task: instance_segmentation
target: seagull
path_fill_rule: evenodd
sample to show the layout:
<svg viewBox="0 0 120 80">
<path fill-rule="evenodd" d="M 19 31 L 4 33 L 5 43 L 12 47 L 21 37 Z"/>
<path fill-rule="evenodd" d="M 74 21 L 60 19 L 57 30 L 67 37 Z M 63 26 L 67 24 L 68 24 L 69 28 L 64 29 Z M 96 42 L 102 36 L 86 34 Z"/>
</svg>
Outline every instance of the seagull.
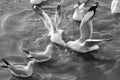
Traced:
<svg viewBox="0 0 120 80">
<path fill-rule="evenodd" d="M 81 53 L 85 53 L 95 50 L 99 49 L 99 46 L 96 44 L 103 42 L 104 41 L 108 41 L 111 39 L 91 39 L 93 31 L 92 19 L 94 16 L 96 12 L 96 10 L 98 6 L 98 2 L 97 2 L 93 4 L 93 7 L 92 5 L 84 16 L 82 20 L 81 19 L 80 30 L 80 36 L 81 34 L 80 38 L 74 41 L 68 41 L 67 46 L 68 44 L 68 47 L 76 51 Z"/>
<path fill-rule="evenodd" d="M 73 14 L 73 20 L 77 21 L 81 21 L 84 16 L 85 12 L 85 5 L 91 0 L 87 0 L 86 2 L 81 4 L 78 0 L 77 2 L 78 3 L 74 5 L 75 10 Z"/>
<path fill-rule="evenodd" d="M 53 45 L 49 44 L 44 52 L 32 52 L 25 50 L 22 51 L 26 53 L 27 53 L 27 57 L 29 58 L 33 57 L 32 58 L 36 59 L 36 62 L 45 62 L 51 59 L 52 56 L 51 56 L 53 48 Z"/>
<path fill-rule="evenodd" d="M 50 17 L 49 17 L 47 13 L 45 12 L 40 8 L 36 6 L 37 7 L 33 9 L 37 12 L 35 13 L 38 13 L 42 18 L 42 22 L 43 20 L 44 25 L 47 29 L 49 32 L 48 36 L 50 36 L 51 43 L 52 42 L 63 46 L 67 46 L 67 44 L 65 42 L 64 40 L 63 42 L 62 35 L 64 31 L 65 30 L 59 29 L 58 28 L 58 27 L 61 21 L 60 14 L 61 16 L 61 6 L 59 1 L 57 7 L 54 17 L 53 21 Z"/>
<path fill-rule="evenodd" d="M 26 66 L 24 65 L 17 64 L 13 65 L 15 64 L 10 64 L 9 62 L 2 58 L 1 60 L 7 65 L 2 67 L 4 68 L 8 68 L 12 75 L 16 76 L 17 77 L 28 77 L 32 76 L 33 72 L 33 68 L 35 61 L 36 63 L 35 59 L 32 59 L 31 62 L 30 60 Z"/>
<path fill-rule="evenodd" d="M 120 13 L 120 0 L 113 0 L 111 3 L 111 13 Z"/>
</svg>

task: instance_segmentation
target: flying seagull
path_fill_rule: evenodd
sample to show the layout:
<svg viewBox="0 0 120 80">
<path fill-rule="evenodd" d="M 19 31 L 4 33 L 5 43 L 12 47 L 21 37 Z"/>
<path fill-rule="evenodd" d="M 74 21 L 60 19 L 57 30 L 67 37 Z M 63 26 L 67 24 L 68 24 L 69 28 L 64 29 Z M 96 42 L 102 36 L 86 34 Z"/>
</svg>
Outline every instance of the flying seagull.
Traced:
<svg viewBox="0 0 120 80">
<path fill-rule="evenodd" d="M 47 13 L 40 8 L 37 7 L 37 5 L 35 9 L 36 13 L 37 13 L 41 16 L 45 27 L 47 28 L 49 32 L 48 36 L 50 36 L 51 43 L 52 42 L 63 46 L 67 46 L 68 45 L 64 42 L 66 41 L 63 41 L 62 36 L 62 32 L 63 34 L 64 30 L 58 29 L 58 27 L 61 21 L 61 16 L 60 18 L 61 12 L 61 6 L 59 1 L 57 7 L 57 8 L 55 12 L 54 19 L 53 20 L 49 17 Z"/>
<path fill-rule="evenodd" d="M 98 6 L 98 2 L 97 2 L 93 4 L 93 7 L 92 5 L 84 16 L 81 22 L 80 27 L 80 38 L 74 41 L 70 41 L 67 43 L 68 47 L 78 52 L 84 53 L 88 53 L 87 52 L 99 49 L 99 47 L 100 46 L 96 45 L 104 41 L 108 41 L 111 39 L 90 39 L 92 38 L 93 28 L 92 19 L 94 16 L 96 12 L 96 10 Z"/>
</svg>

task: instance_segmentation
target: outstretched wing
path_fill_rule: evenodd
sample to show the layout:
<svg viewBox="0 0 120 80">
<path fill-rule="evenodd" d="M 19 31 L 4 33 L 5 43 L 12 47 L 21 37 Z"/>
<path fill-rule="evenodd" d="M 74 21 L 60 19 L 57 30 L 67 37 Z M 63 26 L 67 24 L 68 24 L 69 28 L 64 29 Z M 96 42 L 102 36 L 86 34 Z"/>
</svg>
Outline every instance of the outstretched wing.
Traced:
<svg viewBox="0 0 120 80">
<path fill-rule="evenodd" d="M 60 18 L 61 12 L 61 6 L 59 1 L 57 7 L 54 18 L 54 24 L 56 27 L 57 28 L 61 21 L 61 16 Z"/>
<path fill-rule="evenodd" d="M 83 18 L 80 25 L 80 38 L 79 39 L 81 43 L 84 42 L 85 40 L 90 39 L 92 37 L 93 25 L 92 25 L 92 21 L 87 22 L 83 20 L 86 20 L 86 17 L 88 19 L 88 16 L 89 18 L 91 17 L 91 13 L 90 14 L 88 13 Z M 90 17 L 89 17 L 90 16 Z"/>
<path fill-rule="evenodd" d="M 50 18 L 47 13 L 40 8 L 36 6 L 34 6 L 34 11 L 42 17 L 43 22 L 45 26 L 48 30 L 49 32 L 52 26 L 52 22 Z"/>
<path fill-rule="evenodd" d="M 112 38 L 108 39 L 89 39 L 85 41 L 85 46 L 89 47 L 93 46 L 102 42 L 109 41 L 113 40 L 112 39 Z"/>
<path fill-rule="evenodd" d="M 98 2 L 97 2 L 91 7 L 90 7 L 88 11 L 84 16 L 81 22 L 80 27 L 80 35 L 81 35 L 79 39 L 81 41 L 79 42 L 84 42 L 86 40 L 91 38 L 92 36 L 93 27 L 92 29 L 93 25 L 92 24 L 92 19 L 94 16 L 96 12 L 96 8 L 98 7 Z"/>
</svg>

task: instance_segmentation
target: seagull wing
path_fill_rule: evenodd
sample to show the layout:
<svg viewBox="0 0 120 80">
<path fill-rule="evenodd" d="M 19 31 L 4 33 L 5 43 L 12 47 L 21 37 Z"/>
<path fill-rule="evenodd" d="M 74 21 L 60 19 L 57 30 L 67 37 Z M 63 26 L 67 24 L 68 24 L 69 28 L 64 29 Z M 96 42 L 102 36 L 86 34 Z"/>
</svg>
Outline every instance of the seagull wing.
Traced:
<svg viewBox="0 0 120 80">
<path fill-rule="evenodd" d="M 52 21 L 46 12 L 43 11 L 42 15 L 43 13 L 43 17 L 42 17 L 45 27 L 50 31 L 53 26 Z"/>
<path fill-rule="evenodd" d="M 113 40 L 111 39 L 113 38 L 109 39 L 89 39 L 85 41 L 85 46 L 89 47 L 93 46 L 102 42 L 109 41 Z"/>
<path fill-rule="evenodd" d="M 45 27 L 49 30 L 47 31 L 50 31 L 50 29 L 52 26 L 52 22 L 50 18 L 47 13 L 40 8 L 36 6 L 34 6 L 34 11 L 41 16 Z"/>
<path fill-rule="evenodd" d="M 77 1 L 78 6 L 82 5 L 81 4 L 79 0 L 77 0 Z"/>
<path fill-rule="evenodd" d="M 84 42 L 86 40 L 91 38 L 92 37 L 92 33 L 93 29 L 92 26 L 93 28 L 92 21 L 87 22 L 89 21 L 85 21 L 92 17 L 93 13 L 91 12 L 90 12 L 86 14 L 85 15 L 82 20 L 80 26 L 80 39 L 79 37 L 80 42 Z"/>
<path fill-rule="evenodd" d="M 91 1 L 89 0 L 86 1 L 84 6 L 85 6 Z"/>
<path fill-rule="evenodd" d="M 54 18 L 54 24 L 55 30 L 56 30 L 61 21 L 60 14 L 61 16 L 61 6 L 59 1 L 57 7 Z"/>
<path fill-rule="evenodd" d="M 88 11 L 84 16 L 81 22 L 80 27 L 80 35 L 81 33 L 80 39 L 79 37 L 80 42 L 84 42 L 86 40 L 91 38 L 92 36 L 93 27 L 92 29 L 93 25 L 92 24 L 92 19 L 95 15 L 96 11 L 96 9 L 98 6 L 98 2 L 97 2 L 91 7 L 90 7 Z"/>
</svg>

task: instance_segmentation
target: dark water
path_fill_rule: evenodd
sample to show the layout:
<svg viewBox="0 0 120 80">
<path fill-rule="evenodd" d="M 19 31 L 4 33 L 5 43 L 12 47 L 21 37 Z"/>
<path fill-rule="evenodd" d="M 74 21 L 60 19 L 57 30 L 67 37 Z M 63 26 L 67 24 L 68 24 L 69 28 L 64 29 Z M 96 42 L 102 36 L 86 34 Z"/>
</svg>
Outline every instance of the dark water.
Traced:
<svg viewBox="0 0 120 80">
<path fill-rule="evenodd" d="M 0 68 L 0 80 L 120 80 L 120 27 L 120 14 L 114 14 L 114 15 L 110 13 L 110 8 L 111 0 L 96 0 L 99 1 L 100 6 L 97 10 L 96 16 L 94 17 L 93 26 L 94 33 L 93 34 L 93 38 L 113 38 L 113 40 L 109 42 L 107 42 L 100 44 L 100 48 L 98 51 L 94 51 L 87 54 L 80 54 L 76 53 L 68 55 L 64 54 L 64 50 L 57 48 L 54 52 L 53 57 L 51 60 L 44 63 L 36 63 L 34 67 L 34 69 L 33 76 L 29 78 L 18 78 L 14 76 L 11 75 L 8 70 Z M 23 52 L 21 52 L 21 48 L 25 48 L 30 50 L 33 51 L 40 50 L 44 50 L 47 45 L 48 45 L 50 41 L 48 37 L 46 37 L 47 31 L 43 24 L 43 23 L 40 18 L 39 15 L 35 14 L 33 10 L 32 10 L 28 0 L 17 0 L 17 2 L 14 2 L 14 0 L 0 0 L 0 24 L 1 22 L 0 31 L 0 58 L 5 58 L 12 63 L 16 64 L 27 64 L 27 61 Z M 79 23 L 77 22 L 72 21 L 71 17 L 73 12 L 73 7 L 76 2 L 76 0 L 65 0 L 65 1 L 62 5 L 62 12 L 63 20 L 61 21 L 60 28 L 66 30 L 65 34 L 67 34 L 69 38 L 74 40 L 78 38 L 79 36 Z M 55 7 L 58 0 L 47 0 L 47 1 L 43 6 L 44 10 L 50 15 L 54 15 Z M 94 0 L 90 0 L 90 4 L 86 5 L 89 7 L 92 2 L 94 2 Z M 2 61 L 0 61 L 0 65 L 3 65 Z M 84 2 L 84 0 L 79 1 Z"/>
</svg>

